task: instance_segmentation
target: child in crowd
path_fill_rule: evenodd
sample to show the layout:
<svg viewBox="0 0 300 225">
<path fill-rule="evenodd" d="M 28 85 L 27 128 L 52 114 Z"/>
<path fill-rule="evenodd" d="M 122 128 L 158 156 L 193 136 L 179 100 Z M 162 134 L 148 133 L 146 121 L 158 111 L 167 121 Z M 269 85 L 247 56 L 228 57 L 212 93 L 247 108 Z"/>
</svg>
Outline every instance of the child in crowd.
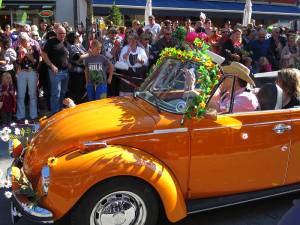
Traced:
<svg viewBox="0 0 300 225">
<path fill-rule="evenodd" d="M 12 116 L 14 112 L 15 114 L 16 108 L 16 93 L 12 80 L 11 74 L 5 71 L 2 75 L 1 79 L 0 90 L 0 102 L 2 102 L 1 113 L 1 117 L 3 125 L 9 125 L 12 121 Z"/>
<path fill-rule="evenodd" d="M 251 57 L 243 57 L 242 60 L 243 64 L 249 69 L 251 74 L 255 74 L 256 73 L 253 68 L 252 65 L 252 61 Z"/>
<path fill-rule="evenodd" d="M 260 57 L 259 60 L 259 72 L 271 72 L 272 70 L 272 65 L 271 65 L 266 57 Z"/>
<path fill-rule="evenodd" d="M 249 74 L 250 76 L 254 81 L 257 87 L 260 86 L 260 82 L 254 77 L 254 74 L 257 72 L 253 69 L 252 64 L 252 58 L 247 56 L 246 57 L 242 57 L 242 61 L 243 65 L 244 65 L 250 70 L 250 74 Z"/>
<path fill-rule="evenodd" d="M 111 84 L 113 72 L 114 69 L 112 64 L 107 58 L 100 54 L 101 52 L 102 44 L 98 40 L 94 39 L 91 44 L 91 52 L 85 60 L 85 69 L 86 87 L 89 101 L 101 99 L 107 97 L 107 84 Z"/>
</svg>

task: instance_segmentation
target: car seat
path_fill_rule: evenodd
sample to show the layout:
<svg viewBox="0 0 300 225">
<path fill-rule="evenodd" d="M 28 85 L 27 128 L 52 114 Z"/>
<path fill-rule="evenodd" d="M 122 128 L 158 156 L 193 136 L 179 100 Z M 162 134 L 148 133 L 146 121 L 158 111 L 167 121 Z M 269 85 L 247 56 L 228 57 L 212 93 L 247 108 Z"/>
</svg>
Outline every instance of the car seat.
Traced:
<svg viewBox="0 0 300 225">
<path fill-rule="evenodd" d="M 283 92 L 282 90 L 277 84 L 273 83 L 267 83 L 262 85 L 258 93 L 257 92 L 257 96 L 260 106 L 260 110 L 274 110 L 280 109 L 282 108 L 283 96 Z"/>
</svg>

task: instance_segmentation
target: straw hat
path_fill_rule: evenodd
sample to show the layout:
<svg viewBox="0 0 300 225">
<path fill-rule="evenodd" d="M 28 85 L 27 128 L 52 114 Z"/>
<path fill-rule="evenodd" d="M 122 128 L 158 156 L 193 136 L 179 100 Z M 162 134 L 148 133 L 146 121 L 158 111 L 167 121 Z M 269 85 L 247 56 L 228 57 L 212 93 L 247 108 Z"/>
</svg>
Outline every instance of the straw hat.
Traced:
<svg viewBox="0 0 300 225">
<path fill-rule="evenodd" d="M 223 66 L 223 69 L 224 73 L 229 74 L 231 74 L 236 76 L 250 84 L 254 86 L 255 86 L 255 84 L 253 80 L 251 79 L 250 74 L 250 70 L 245 66 L 239 63 L 234 61 L 234 62 L 227 66 Z"/>
</svg>

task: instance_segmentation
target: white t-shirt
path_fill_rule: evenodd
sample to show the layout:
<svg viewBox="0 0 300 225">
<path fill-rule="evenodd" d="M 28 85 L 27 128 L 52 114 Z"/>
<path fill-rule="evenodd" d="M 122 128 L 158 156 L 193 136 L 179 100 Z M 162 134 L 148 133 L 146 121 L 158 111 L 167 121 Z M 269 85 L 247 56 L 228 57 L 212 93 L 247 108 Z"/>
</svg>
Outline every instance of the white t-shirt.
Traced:
<svg viewBox="0 0 300 225">
<path fill-rule="evenodd" d="M 157 37 L 159 35 L 161 28 L 159 24 L 155 23 L 154 25 L 149 25 L 151 24 L 145 25 L 144 30 L 144 31 L 148 30 Z"/>
<path fill-rule="evenodd" d="M 128 52 L 129 46 L 127 45 L 122 48 L 120 56 L 120 60 L 125 61 L 127 64 L 128 62 L 129 67 L 135 68 L 139 68 L 143 66 L 144 65 L 148 65 L 148 58 L 146 53 L 144 49 L 138 46 L 137 46 L 135 51 L 130 51 L 129 54 L 128 58 L 126 61 L 123 56 Z M 136 63 L 136 61 L 137 59 L 145 61 L 144 62 L 144 64 Z"/>
</svg>

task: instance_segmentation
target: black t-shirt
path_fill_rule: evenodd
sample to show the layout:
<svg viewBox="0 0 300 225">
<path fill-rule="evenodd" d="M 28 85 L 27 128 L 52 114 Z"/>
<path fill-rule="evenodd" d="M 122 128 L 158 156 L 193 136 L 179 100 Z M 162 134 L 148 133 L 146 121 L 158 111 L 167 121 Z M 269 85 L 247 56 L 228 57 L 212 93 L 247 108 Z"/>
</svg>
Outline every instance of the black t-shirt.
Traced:
<svg viewBox="0 0 300 225">
<path fill-rule="evenodd" d="M 295 106 L 300 106 L 300 102 L 299 99 L 293 96 L 288 104 L 283 107 L 283 109 L 287 109 L 292 108 Z"/>
<path fill-rule="evenodd" d="M 59 41 L 57 38 L 53 38 L 53 39 L 48 40 L 44 47 L 43 51 L 48 55 L 48 57 L 53 64 L 60 70 L 64 70 L 68 68 L 69 53 L 64 42 Z"/>
</svg>

